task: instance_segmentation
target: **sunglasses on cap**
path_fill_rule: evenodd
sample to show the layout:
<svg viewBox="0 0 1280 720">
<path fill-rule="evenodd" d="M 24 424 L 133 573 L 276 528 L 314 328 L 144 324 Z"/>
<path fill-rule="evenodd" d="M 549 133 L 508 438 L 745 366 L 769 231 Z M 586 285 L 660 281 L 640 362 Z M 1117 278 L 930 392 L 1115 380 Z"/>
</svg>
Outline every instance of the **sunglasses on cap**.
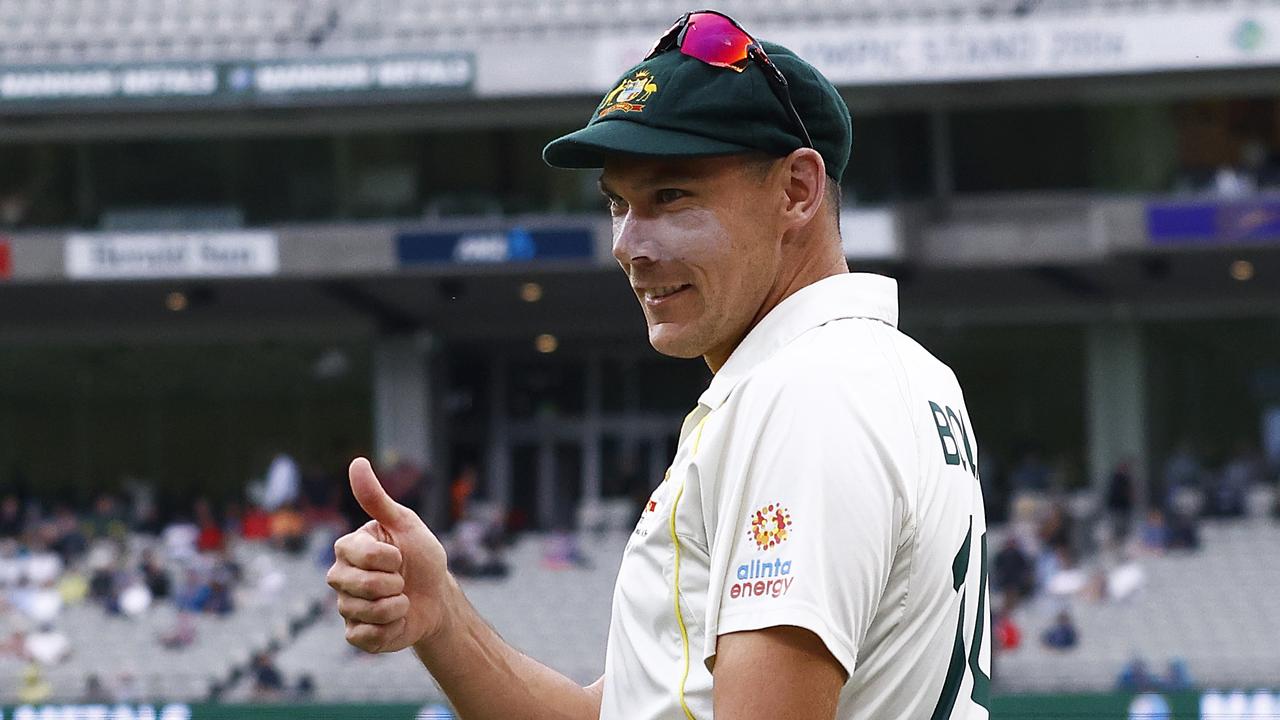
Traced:
<svg viewBox="0 0 1280 720">
<path fill-rule="evenodd" d="M 678 49 L 681 53 L 713 66 L 742 72 L 753 63 L 761 68 L 771 89 L 785 108 L 805 147 L 813 148 L 812 140 L 792 101 L 786 78 L 769 58 L 759 43 L 734 20 L 728 16 L 712 10 L 687 12 L 658 40 L 643 60 L 647 60 L 673 49 Z"/>
</svg>

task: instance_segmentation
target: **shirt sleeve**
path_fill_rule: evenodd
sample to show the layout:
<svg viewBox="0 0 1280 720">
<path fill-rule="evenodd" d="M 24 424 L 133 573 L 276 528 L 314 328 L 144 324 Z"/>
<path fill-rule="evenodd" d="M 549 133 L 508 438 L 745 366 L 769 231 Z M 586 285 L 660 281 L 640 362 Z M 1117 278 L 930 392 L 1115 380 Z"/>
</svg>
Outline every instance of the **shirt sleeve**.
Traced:
<svg viewBox="0 0 1280 720">
<path fill-rule="evenodd" d="M 899 389 L 890 376 L 877 383 L 839 371 L 818 370 L 791 374 L 785 378 L 744 381 L 732 421 L 727 421 L 716 480 L 714 528 L 708 528 L 711 541 L 704 662 L 712 670 L 718 635 L 778 626 L 797 626 L 815 633 L 851 677 L 860 648 L 879 607 L 900 537 L 905 500 L 903 463 L 915 461 L 914 442 Z"/>
</svg>

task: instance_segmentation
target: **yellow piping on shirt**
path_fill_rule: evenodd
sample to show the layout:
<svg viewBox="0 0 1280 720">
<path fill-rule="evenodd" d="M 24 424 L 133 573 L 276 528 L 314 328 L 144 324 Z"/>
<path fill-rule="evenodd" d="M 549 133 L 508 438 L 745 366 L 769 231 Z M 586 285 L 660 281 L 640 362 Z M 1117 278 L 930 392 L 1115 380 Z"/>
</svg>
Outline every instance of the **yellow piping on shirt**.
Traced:
<svg viewBox="0 0 1280 720">
<path fill-rule="evenodd" d="M 687 720 L 696 720 L 686 702 L 686 687 L 690 666 L 690 658 L 688 634 L 680 605 L 680 544 L 676 530 L 676 511 L 684 490 L 684 479 L 672 505 L 669 520 L 669 530 L 674 549 L 674 565 L 673 584 L 674 608 L 682 644 L 683 671 L 678 691 L 680 705 Z M 703 428 L 707 418 L 705 415 L 699 422 L 696 428 L 692 453 L 696 455 L 699 446 Z"/>
</svg>

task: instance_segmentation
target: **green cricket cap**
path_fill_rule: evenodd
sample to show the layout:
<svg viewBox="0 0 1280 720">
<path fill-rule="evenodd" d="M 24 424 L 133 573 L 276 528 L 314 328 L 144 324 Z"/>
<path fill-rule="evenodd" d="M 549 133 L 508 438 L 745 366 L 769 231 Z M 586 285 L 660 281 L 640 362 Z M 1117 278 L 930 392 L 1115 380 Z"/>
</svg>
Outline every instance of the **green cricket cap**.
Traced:
<svg viewBox="0 0 1280 720">
<path fill-rule="evenodd" d="M 603 98 L 585 127 L 551 141 L 542 152 L 547 165 L 565 168 L 600 168 L 607 154 L 619 153 L 664 157 L 727 155 L 755 151 L 781 157 L 805 145 L 781 100 L 773 92 L 762 68 L 750 64 L 741 72 L 713 66 L 673 49 L 629 69 Z M 811 65 L 780 44 L 760 41 L 761 46 L 788 82 L 791 99 L 831 177 L 840 180 L 847 166 L 853 139 L 849 109 L 833 85 Z"/>
</svg>

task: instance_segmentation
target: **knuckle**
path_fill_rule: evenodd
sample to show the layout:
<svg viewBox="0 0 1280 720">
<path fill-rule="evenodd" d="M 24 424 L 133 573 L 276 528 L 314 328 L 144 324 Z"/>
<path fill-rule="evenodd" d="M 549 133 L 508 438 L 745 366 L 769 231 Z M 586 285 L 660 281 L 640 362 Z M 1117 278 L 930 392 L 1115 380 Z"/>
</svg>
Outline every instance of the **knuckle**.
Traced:
<svg viewBox="0 0 1280 720">
<path fill-rule="evenodd" d="M 352 605 L 354 598 L 348 595 L 340 595 L 338 599 L 338 613 L 347 619 L 351 619 L 354 609 Z"/>
<path fill-rule="evenodd" d="M 360 594 L 366 597 L 377 597 L 380 593 L 378 578 L 374 576 L 366 574 L 360 578 L 357 586 Z"/>
<path fill-rule="evenodd" d="M 399 619 L 404 613 L 404 608 L 400 600 L 404 596 L 397 596 L 380 601 L 375 607 L 373 614 L 374 616 L 373 621 L 380 623 L 389 623 Z"/>
<path fill-rule="evenodd" d="M 379 554 L 376 547 L 364 547 L 360 549 L 358 556 L 358 563 L 360 567 L 370 569 L 378 567 Z"/>
<path fill-rule="evenodd" d="M 351 544 L 352 538 L 352 534 L 347 534 L 337 539 L 334 544 L 335 555 L 342 558 L 347 552 Z"/>
</svg>

